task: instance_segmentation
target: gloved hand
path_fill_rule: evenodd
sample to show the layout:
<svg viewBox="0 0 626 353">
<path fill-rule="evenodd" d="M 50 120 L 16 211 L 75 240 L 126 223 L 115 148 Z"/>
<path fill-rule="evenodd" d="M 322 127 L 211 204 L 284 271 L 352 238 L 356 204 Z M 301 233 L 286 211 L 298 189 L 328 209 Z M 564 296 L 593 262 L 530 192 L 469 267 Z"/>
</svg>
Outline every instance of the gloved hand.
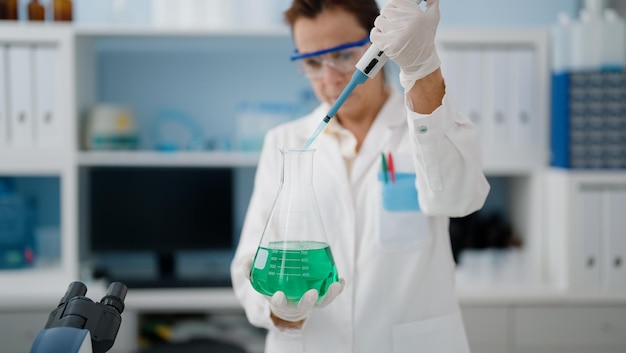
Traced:
<svg viewBox="0 0 626 353">
<path fill-rule="evenodd" d="M 339 282 L 332 283 L 323 298 L 318 301 L 318 291 L 315 289 L 308 290 L 302 297 L 298 303 L 294 303 L 287 300 L 285 294 L 281 291 L 276 292 L 272 297 L 268 297 L 270 305 L 270 310 L 278 317 L 284 320 L 293 322 L 302 320 L 308 317 L 313 309 L 314 308 L 322 308 L 328 305 L 342 292 L 346 282 L 341 278 Z"/>
<path fill-rule="evenodd" d="M 271 296 L 264 296 L 269 302 L 271 312 L 277 317 L 285 321 L 296 322 L 306 319 L 314 308 L 322 308 L 328 306 L 342 292 L 345 285 L 344 279 L 340 279 L 339 282 L 332 283 L 324 296 L 318 301 L 319 292 L 315 289 L 310 289 L 304 294 L 298 303 L 288 301 L 283 291 L 278 291 Z M 245 275 L 249 278 L 250 270 L 254 259 L 250 258 L 245 264 L 246 268 Z"/>
<path fill-rule="evenodd" d="M 439 0 L 427 0 L 424 12 L 414 0 L 388 0 L 374 23 L 375 27 L 371 31 L 370 40 L 392 60 L 397 63 L 401 70 L 400 75 L 400 82 L 406 93 L 414 85 L 415 81 L 424 77 L 435 71 L 441 65 L 435 46 L 435 37 L 440 18 Z"/>
</svg>

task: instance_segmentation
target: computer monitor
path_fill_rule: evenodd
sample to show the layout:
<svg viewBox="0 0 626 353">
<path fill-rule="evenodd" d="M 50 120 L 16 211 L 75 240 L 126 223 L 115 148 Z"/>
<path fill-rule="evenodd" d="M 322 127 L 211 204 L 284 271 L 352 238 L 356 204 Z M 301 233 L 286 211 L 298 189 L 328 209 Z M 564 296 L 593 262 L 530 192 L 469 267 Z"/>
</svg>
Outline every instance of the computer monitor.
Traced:
<svg viewBox="0 0 626 353">
<path fill-rule="evenodd" d="M 141 252 L 151 252 L 158 260 L 159 277 L 148 280 L 115 278 L 126 283 L 130 287 L 161 287 L 190 286 L 189 281 L 182 281 L 175 273 L 177 255 L 185 251 L 213 251 L 218 250 L 231 251 L 234 245 L 233 172 L 231 168 L 201 168 L 191 167 L 181 168 L 159 167 L 93 167 L 88 169 L 88 226 L 89 246 L 92 254 L 125 253 L 129 256 Z M 210 282 L 207 276 L 206 281 L 199 280 L 191 286 L 199 286 Z"/>
</svg>

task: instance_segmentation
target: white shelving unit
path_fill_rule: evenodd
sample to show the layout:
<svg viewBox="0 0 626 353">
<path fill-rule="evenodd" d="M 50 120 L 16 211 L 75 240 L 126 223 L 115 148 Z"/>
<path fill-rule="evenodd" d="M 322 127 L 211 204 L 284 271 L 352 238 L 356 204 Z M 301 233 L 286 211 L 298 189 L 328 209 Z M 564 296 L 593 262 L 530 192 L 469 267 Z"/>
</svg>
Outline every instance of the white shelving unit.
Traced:
<svg viewBox="0 0 626 353">
<path fill-rule="evenodd" d="M 573 190 L 563 185 L 557 191 L 554 184 L 603 181 L 603 173 L 590 173 L 582 177 L 562 175 L 550 180 L 548 136 L 549 104 L 548 31 L 543 29 L 475 28 L 441 29 L 438 33 L 438 44 L 442 52 L 444 74 L 448 78 L 445 55 L 455 51 L 505 51 L 521 49 L 531 53 L 534 104 L 532 139 L 524 143 L 509 141 L 484 143 L 484 168 L 487 176 L 507 178 L 508 197 L 507 216 L 524 243 L 525 260 L 519 264 L 526 275 L 523 281 L 513 283 L 483 282 L 479 285 L 458 288 L 472 345 L 475 350 L 485 352 L 535 352 L 574 351 L 533 329 L 533 322 L 559 317 L 565 322 L 591 318 L 589 325 L 577 326 L 570 323 L 564 326 L 568 331 L 557 338 L 575 340 L 579 333 L 591 332 L 589 347 L 601 348 L 603 352 L 623 352 L 626 348 L 623 320 L 610 313 L 623 313 L 626 297 L 625 292 L 590 289 L 576 293 L 566 286 L 557 286 L 561 271 L 572 261 L 566 230 L 554 241 L 546 241 L 553 236 L 551 231 L 568 222 L 572 212 L 558 213 L 549 212 L 545 195 L 549 193 L 552 206 L 564 207 Z M 98 52 L 130 53 L 148 51 L 157 55 L 170 52 L 195 51 L 211 56 L 220 51 L 247 55 L 260 51 L 263 60 L 283 60 L 283 49 L 292 46 L 288 31 L 195 30 L 106 27 L 75 27 L 64 25 L 0 24 L 0 48 L 15 45 L 36 46 L 42 44 L 55 48 L 58 55 L 55 64 L 55 115 L 61 118 L 61 138 L 58 145 L 51 147 L 16 148 L 0 144 L 0 176 L 54 176 L 60 179 L 60 209 L 61 259 L 59 265 L 48 268 L 0 271 L 0 320 L 22 311 L 47 315 L 72 280 L 80 280 L 81 243 L 80 228 L 80 169 L 103 166 L 227 167 L 254 167 L 258 161 L 258 153 L 223 152 L 182 152 L 166 153 L 150 151 L 86 151 L 81 148 L 81 119 L 87 109 L 99 101 Z M 239 305 L 230 289 L 178 289 L 174 290 L 134 290 L 128 294 L 126 332 L 133 332 L 137 313 L 156 311 L 182 311 L 239 310 Z M 131 334 L 124 340 L 120 340 L 113 352 L 126 352 L 137 347 Z M 495 75 L 491 73 L 474 82 L 477 91 L 493 83 Z M 231 85 L 261 85 L 248 77 L 234 77 Z M 104 285 L 88 282 L 91 297 L 104 293 Z M 483 106 L 496 106 L 496 98 L 487 96 L 479 98 Z M 624 172 L 618 172 L 610 180 L 620 182 L 626 178 Z M 536 310 L 547 306 L 555 310 L 547 316 Z M 266 62 L 251 60 L 251 65 L 258 65 L 258 70 L 264 70 Z M 490 69 L 490 60 L 480 65 L 483 72 Z M 207 62 L 218 72 L 224 64 Z M 467 98 L 457 97 L 462 107 L 467 108 Z M 454 79 L 449 79 L 449 86 L 455 86 Z M 602 342 L 603 337 L 608 338 L 608 345 Z M 552 217 L 549 228 L 547 217 Z"/>
<path fill-rule="evenodd" d="M 58 44 L 64 55 L 57 63 L 61 85 L 57 89 L 58 109 L 68 118 L 64 125 L 63 146 L 59 149 L 35 149 L 18 152 L 0 152 L 0 174 L 5 175 L 26 175 L 49 172 L 61 177 L 63 183 L 62 204 L 63 263 L 69 279 L 78 279 L 78 243 L 80 238 L 77 233 L 79 199 L 77 173 L 79 168 L 97 166 L 240 167 L 254 167 L 258 160 L 258 153 L 220 152 L 184 152 L 166 153 L 147 151 L 129 151 L 121 152 L 85 151 L 80 148 L 81 132 L 80 122 L 86 110 L 98 102 L 98 52 L 150 51 L 156 55 L 169 51 L 191 50 L 207 53 L 229 51 L 240 54 L 259 50 L 270 54 L 274 48 L 290 47 L 291 41 L 288 31 L 278 30 L 257 31 L 223 30 L 150 29 L 146 28 L 48 26 L 7 24 L 0 27 L 0 39 L 4 42 L 33 43 L 51 41 Z M 532 144 L 485 144 L 484 169 L 489 176 L 510 178 L 511 201 L 508 214 L 513 226 L 524 239 L 526 251 L 531 255 L 525 264 L 533 284 L 541 283 L 543 276 L 542 249 L 540 240 L 542 236 L 542 174 L 547 165 L 548 89 L 549 85 L 547 48 L 548 42 L 547 32 L 542 29 L 461 29 L 440 29 L 438 40 L 443 53 L 449 49 L 470 48 L 486 51 L 494 49 L 526 48 L 532 52 L 537 86 L 533 93 L 537 106 L 534 119 L 538 122 Z M 245 78 L 234 77 L 231 85 L 246 84 Z M 13 275 L 2 273 L 2 277 L 9 278 Z"/>
<path fill-rule="evenodd" d="M 0 123 L 4 124 L 0 130 L 6 134 L 0 146 L 0 176 L 29 177 L 58 177 L 60 192 L 60 248 L 60 262 L 21 270 L 0 270 L 1 296 L 30 292 L 42 294 L 64 292 L 68 283 L 78 278 L 78 237 L 76 216 L 77 206 L 77 176 L 75 161 L 76 146 L 73 133 L 77 128 L 74 93 L 76 89 L 74 72 L 75 35 L 72 27 L 51 24 L 41 25 L 26 25 L 0 24 L 0 51 L 6 66 L 1 68 L 7 74 L 4 82 L 6 90 L 6 107 L 1 107 L 7 116 Z M 25 80 L 20 84 L 28 90 L 25 97 L 12 96 L 11 87 L 21 76 Z M 7 133 L 8 127 L 24 129 L 26 141 L 18 141 Z M 10 51 L 17 49 L 21 54 L 13 59 L 25 59 L 21 62 L 11 61 Z M 52 55 L 42 59 L 37 57 L 42 48 Z M 45 79 L 45 87 L 41 90 L 33 86 Z M 54 139 L 41 138 L 46 134 Z M 11 72 L 17 80 L 11 80 Z"/>
<path fill-rule="evenodd" d="M 548 268 L 550 280 L 561 288 L 603 292 L 618 292 L 626 294 L 626 224 L 626 173 L 622 171 L 595 171 L 554 169 L 549 172 L 546 178 L 546 202 L 549 206 L 550 216 L 546 220 L 546 229 L 551 236 L 546 243 L 550 254 Z"/>
<path fill-rule="evenodd" d="M 514 231 L 523 241 L 523 261 L 517 265 L 525 275 L 512 281 L 524 281 L 529 287 L 544 283 L 542 251 L 542 225 L 543 205 L 541 201 L 542 189 L 542 174 L 548 165 L 549 155 L 548 127 L 549 123 L 549 107 L 548 103 L 550 82 L 548 63 L 549 33 L 543 28 L 505 28 L 496 30 L 492 28 L 446 28 L 438 31 L 438 46 L 441 54 L 443 74 L 447 82 L 447 89 L 460 111 L 470 117 L 477 127 L 483 144 L 483 167 L 487 177 L 502 177 L 507 179 L 509 187 L 509 203 L 506 215 Z M 473 277 L 471 269 L 467 283 L 482 282 Z M 526 101 L 518 102 L 510 97 L 521 97 Z M 519 65 L 520 58 L 524 58 L 526 65 Z M 492 285 L 508 285 L 496 282 Z M 500 66 L 494 63 L 501 61 Z"/>
</svg>

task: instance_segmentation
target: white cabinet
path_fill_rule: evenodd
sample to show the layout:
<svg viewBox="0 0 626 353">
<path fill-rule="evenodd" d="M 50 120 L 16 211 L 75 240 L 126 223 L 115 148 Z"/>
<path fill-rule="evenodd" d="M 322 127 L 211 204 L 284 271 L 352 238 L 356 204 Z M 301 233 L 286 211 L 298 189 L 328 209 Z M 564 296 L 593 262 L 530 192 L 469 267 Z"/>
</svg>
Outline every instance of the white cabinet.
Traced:
<svg viewBox="0 0 626 353">
<path fill-rule="evenodd" d="M 510 333 L 511 310 L 505 306 L 462 306 L 462 315 L 470 347 L 473 352 L 492 353 L 502 353 L 507 352 L 511 340 Z"/>
<path fill-rule="evenodd" d="M 25 353 L 29 352 L 35 338 L 46 322 L 51 311 L 32 311 L 10 312 L 4 312 L 0 313 L 0 322 L 3 328 L 0 332 L 0 342 L 2 342 L 0 349 L 0 353 Z"/>
<path fill-rule="evenodd" d="M 68 26 L 18 26 L 6 23 L 0 25 L 0 112 L 0 176 L 22 181 L 35 191 L 40 188 L 29 186 L 38 183 L 48 183 L 56 185 L 51 192 L 33 192 L 33 196 L 40 209 L 55 209 L 60 210 L 53 217 L 42 222 L 34 222 L 35 232 L 53 243 L 53 247 L 61 248 L 59 258 L 35 258 L 35 266 L 12 270 L 0 270 L 0 296 L 34 292 L 45 293 L 56 293 L 64 291 L 68 283 L 78 277 L 78 262 L 76 220 L 76 168 L 73 162 L 75 154 L 74 126 L 74 40 L 72 28 Z M 51 129 L 54 124 L 54 137 Z"/>
<path fill-rule="evenodd" d="M 617 353 L 626 351 L 626 308 L 623 303 L 592 304 L 585 300 L 575 300 L 565 304 L 559 304 L 548 298 L 536 300 L 532 303 L 526 303 L 522 298 L 520 303 L 509 302 L 496 305 L 485 304 L 481 305 L 462 305 L 462 312 L 469 343 L 473 352 L 488 353 L 554 353 L 561 352 L 584 353 L 590 352 L 607 353 Z"/>
<path fill-rule="evenodd" d="M 508 196 L 503 208 L 499 210 L 510 223 L 514 233 L 523 241 L 524 262 L 519 265 L 523 278 L 505 279 L 513 282 L 521 280 L 541 284 L 544 280 L 543 274 L 544 260 L 542 253 L 542 229 L 543 205 L 541 201 L 543 172 L 548 164 L 549 150 L 548 143 L 549 107 L 548 31 L 541 29 L 517 29 L 503 28 L 498 30 L 478 29 L 440 29 L 438 33 L 438 46 L 442 62 L 442 70 L 448 91 L 460 111 L 471 119 L 477 127 L 483 147 L 483 166 L 488 177 L 504 178 Z M 469 282 L 476 283 L 481 281 L 470 276 Z"/>
<path fill-rule="evenodd" d="M 7 81 L 8 77 L 7 54 L 7 49 L 5 44 L 0 45 L 0 148 L 4 149 L 7 145 L 8 133 L 8 124 L 9 116 L 8 118 L 7 95 L 8 84 Z"/>
<path fill-rule="evenodd" d="M 550 256 L 548 270 L 550 280 L 564 288 L 610 291 L 624 291 L 626 287 L 626 267 L 623 260 L 626 255 L 626 241 L 624 235 L 625 224 L 624 211 L 626 207 L 626 171 L 569 171 L 554 169 L 549 172 L 546 178 L 546 201 L 547 205 L 546 226 L 547 249 Z"/>
<path fill-rule="evenodd" d="M 581 306 L 530 307 L 516 308 L 513 323 L 515 352 L 521 352 L 590 352 L 623 352 L 626 348 L 626 308 L 622 306 Z"/>
</svg>

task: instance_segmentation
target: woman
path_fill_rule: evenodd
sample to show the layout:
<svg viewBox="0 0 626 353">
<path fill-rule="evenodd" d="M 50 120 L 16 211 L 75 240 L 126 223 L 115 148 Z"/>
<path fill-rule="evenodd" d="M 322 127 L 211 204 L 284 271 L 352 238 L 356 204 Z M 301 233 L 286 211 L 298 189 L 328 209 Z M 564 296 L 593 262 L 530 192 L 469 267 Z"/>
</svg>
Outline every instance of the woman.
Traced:
<svg viewBox="0 0 626 353">
<path fill-rule="evenodd" d="M 446 95 L 434 41 L 440 15 L 438 0 L 429 0 L 424 11 L 412 0 L 389 0 L 379 14 L 375 0 L 295 0 L 284 15 L 291 28 L 297 53 L 294 59 L 308 78 L 321 105 L 309 115 L 275 128 L 267 134 L 257 170 L 255 185 L 240 240 L 231 269 L 234 290 L 252 324 L 267 329 L 266 352 L 462 352 L 469 352 L 454 287 L 454 267 L 448 231 L 449 217 L 461 217 L 481 208 L 490 189 L 482 170 L 480 144 L 471 121 L 456 111 Z M 280 147 L 303 147 L 351 77 L 356 62 L 369 46 L 369 39 L 399 65 L 404 95 L 387 85 L 382 74 L 357 87 L 312 146 L 316 150 L 313 180 L 323 222 L 341 279 L 318 302 L 317 291 L 308 292 L 299 303 L 288 303 L 280 292 L 269 298 L 258 293 L 251 286 L 248 274 L 275 196 L 280 176 Z M 418 193 L 408 205 L 383 199 L 383 193 L 396 186 L 381 179 L 381 153 L 392 153 L 397 174 L 414 176 L 402 194 Z"/>
</svg>

